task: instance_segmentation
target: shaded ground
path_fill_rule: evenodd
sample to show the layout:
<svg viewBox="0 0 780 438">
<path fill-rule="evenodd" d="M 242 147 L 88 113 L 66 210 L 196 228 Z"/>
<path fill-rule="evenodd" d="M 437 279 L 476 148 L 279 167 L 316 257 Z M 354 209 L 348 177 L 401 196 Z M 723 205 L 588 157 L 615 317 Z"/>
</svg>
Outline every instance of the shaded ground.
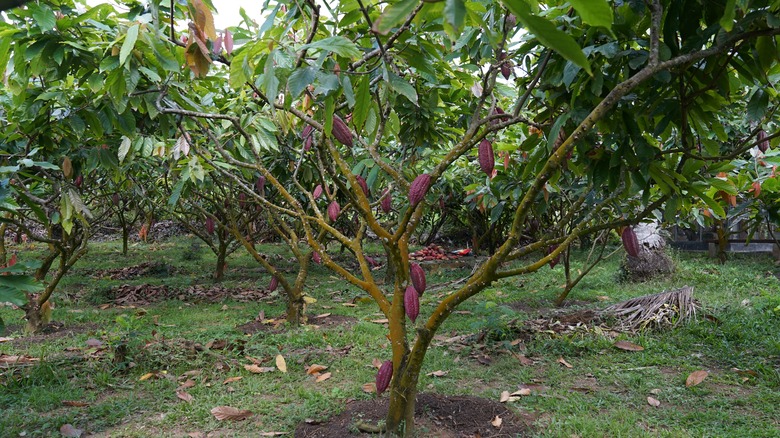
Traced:
<svg viewBox="0 0 780 438">
<path fill-rule="evenodd" d="M 21 347 L 27 345 L 40 343 L 66 337 L 70 337 L 81 334 L 99 330 L 99 325 L 94 323 L 72 324 L 65 324 L 55 321 L 44 326 L 39 334 L 27 336 L 23 336 L 24 325 L 12 325 L 7 327 L 4 336 L 15 338 L 7 343 L 14 347 Z"/>
<path fill-rule="evenodd" d="M 280 333 L 286 330 L 284 314 L 272 319 L 267 319 L 263 316 L 251 321 L 236 327 L 237 330 L 245 334 L 252 334 L 260 332 L 265 332 Z M 307 317 L 306 325 L 329 328 L 341 326 L 348 327 L 354 325 L 358 320 L 353 317 L 335 314 L 325 313 L 326 314 L 312 315 Z"/>
<path fill-rule="evenodd" d="M 526 420 L 516 415 L 499 403 L 478 397 L 464 396 L 447 396 L 423 393 L 418 395 L 415 413 L 418 436 L 446 438 L 476 437 L 489 438 L 529 436 L 530 430 Z M 318 424 L 313 421 L 299 425 L 295 432 L 295 438 L 326 438 L 356 436 L 378 436 L 356 432 L 355 423 L 359 421 L 372 424 L 384 419 L 387 412 L 389 398 L 385 397 L 380 399 L 348 403 L 345 410 L 338 415 Z M 498 428 L 492 424 L 498 415 L 501 419 Z"/>
</svg>

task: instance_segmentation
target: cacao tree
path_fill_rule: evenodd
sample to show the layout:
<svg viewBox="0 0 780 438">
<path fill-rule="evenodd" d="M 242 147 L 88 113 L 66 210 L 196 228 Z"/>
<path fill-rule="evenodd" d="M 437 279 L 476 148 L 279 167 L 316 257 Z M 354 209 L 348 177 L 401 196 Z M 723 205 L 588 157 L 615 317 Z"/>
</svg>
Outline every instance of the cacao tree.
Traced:
<svg viewBox="0 0 780 438">
<path fill-rule="evenodd" d="M 533 272 L 549 264 L 581 238 L 630 226 L 652 215 L 670 219 L 700 203 L 712 209 L 711 215 L 726 218 L 713 197 L 722 180 L 717 177 L 736 158 L 746 156 L 753 144 L 724 129 L 723 117 L 740 102 L 747 102 L 746 123 L 776 126 L 776 115 L 768 103 L 776 99 L 779 1 L 719 2 L 688 0 L 529 2 L 523 0 L 430 2 L 411 0 L 326 4 L 310 1 L 269 3 L 265 22 L 258 26 L 249 20 L 218 35 L 235 37 L 236 47 L 219 46 L 210 12 L 200 0 L 168 6 L 152 1 L 149 18 L 137 2 L 122 17 L 105 16 L 111 37 L 97 64 L 111 85 L 101 88 L 109 100 L 143 110 L 163 126 L 153 136 L 165 145 L 174 145 L 179 124 L 198 134 L 197 166 L 233 184 L 290 234 L 289 246 L 318 255 L 323 265 L 368 294 L 389 320 L 390 350 L 376 382 L 389 391 L 389 407 L 384 427 L 386 435 L 413 435 L 417 384 L 427 351 L 436 332 L 458 306 L 500 280 Z M 491 167 L 485 140 L 493 146 L 509 139 L 519 143 L 518 196 L 504 207 L 508 220 L 504 239 L 466 282 L 440 299 L 420 294 L 412 283 L 409 245 L 424 217 L 437 208 L 443 180 L 460 168 L 483 174 Z M 528 242 L 522 235 L 539 207 L 556 191 L 571 194 L 553 216 L 554 230 Z M 382 245 L 387 264 L 383 279 L 378 279 L 364 248 L 369 237 Z M 333 243 L 346 249 L 352 260 L 335 257 Z M 177 38 L 176 24 L 187 24 L 186 43 Z M 436 300 L 432 311 L 421 311 L 420 301 Z M 255 190 L 251 181 L 262 176 L 266 191 Z M 14 68 L 25 56 L 14 51 Z M 565 186 L 575 180 L 577 191 Z M 37 20 L 32 14 L 18 20 Z"/>
</svg>

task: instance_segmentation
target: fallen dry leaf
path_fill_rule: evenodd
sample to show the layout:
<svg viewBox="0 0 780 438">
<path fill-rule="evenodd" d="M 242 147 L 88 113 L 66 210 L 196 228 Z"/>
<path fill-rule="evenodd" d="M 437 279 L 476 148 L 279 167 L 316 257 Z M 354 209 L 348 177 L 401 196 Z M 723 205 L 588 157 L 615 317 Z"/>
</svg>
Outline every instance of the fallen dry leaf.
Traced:
<svg viewBox="0 0 780 438">
<path fill-rule="evenodd" d="M 342 303 L 342 306 L 349 307 L 357 307 L 357 305 L 353 303 Z"/>
<path fill-rule="evenodd" d="M 316 373 L 319 373 L 329 368 L 327 366 L 316 364 L 311 364 L 306 370 L 307 375 L 312 375 Z"/>
<path fill-rule="evenodd" d="M 439 377 L 443 377 L 447 375 L 448 375 L 448 371 L 438 370 L 427 374 L 428 376 Z"/>
<path fill-rule="evenodd" d="M 246 359 L 251 361 L 253 364 L 257 365 L 261 365 L 262 363 L 263 362 L 258 359 L 254 358 L 250 356 L 245 356 Z"/>
<path fill-rule="evenodd" d="M 187 389 L 195 386 L 196 382 L 192 379 L 188 379 L 180 385 L 177 389 L 177 391 L 179 391 Z"/>
<path fill-rule="evenodd" d="M 496 428 L 500 428 L 502 424 L 502 419 L 500 416 L 496 416 L 491 422 L 492 425 Z"/>
<path fill-rule="evenodd" d="M 77 429 L 70 424 L 65 424 L 60 427 L 60 432 L 63 437 L 72 438 L 78 438 L 82 436 L 84 431 L 81 429 Z"/>
<path fill-rule="evenodd" d="M 376 386 L 375 382 L 369 382 L 371 383 L 366 383 L 362 385 L 362 390 L 367 393 L 376 393 Z"/>
<path fill-rule="evenodd" d="M 287 371 L 287 366 L 284 357 L 280 354 L 276 356 L 275 360 L 276 366 L 281 372 L 286 373 Z"/>
<path fill-rule="evenodd" d="M 523 355 L 517 354 L 513 355 L 520 361 L 521 365 L 528 366 L 535 364 L 532 360 Z"/>
<path fill-rule="evenodd" d="M 614 345 L 616 348 L 627 351 L 643 351 L 644 347 L 641 346 L 627 341 L 620 340 L 615 342 Z"/>
<path fill-rule="evenodd" d="M 326 318 L 327 317 L 331 315 L 333 313 L 324 313 L 311 317 L 314 319 Z"/>
<path fill-rule="evenodd" d="M 227 378 L 224 382 L 223 380 L 223 385 L 224 385 L 238 381 L 244 378 L 241 376 L 235 376 L 237 377 L 233 377 Z"/>
<path fill-rule="evenodd" d="M 386 318 L 382 318 L 384 319 L 375 319 L 370 321 L 370 322 L 378 324 L 385 324 L 389 323 L 389 320 Z"/>
<path fill-rule="evenodd" d="M 687 377 L 686 382 L 686 387 L 691 387 L 695 386 L 699 384 L 707 377 L 709 373 L 704 370 L 698 370 L 693 372 Z"/>
<path fill-rule="evenodd" d="M 0 337 L 0 343 L 7 342 L 14 340 L 14 338 L 10 337 Z"/>
<path fill-rule="evenodd" d="M 271 436 L 269 437 L 286 435 L 290 434 L 287 432 L 262 432 L 258 434 L 260 435 L 258 436 Z"/>
<path fill-rule="evenodd" d="M 272 372 L 276 370 L 276 368 L 274 367 L 262 367 L 255 364 L 250 364 L 252 365 L 244 365 L 244 368 L 248 371 L 255 374 Z"/>
<path fill-rule="evenodd" d="M 139 378 L 139 381 L 144 381 L 149 379 L 153 377 L 157 377 L 157 373 L 155 372 L 150 372 L 152 373 L 147 373 L 143 375 Z"/>
<path fill-rule="evenodd" d="M 516 346 L 521 343 L 523 343 L 523 339 L 519 338 L 510 342 L 511 347 L 512 346 Z"/>
<path fill-rule="evenodd" d="M 557 361 L 557 362 L 570 369 L 574 367 L 569 363 L 562 357 L 560 357 Z"/>
<path fill-rule="evenodd" d="M 531 395 L 531 389 L 529 388 L 521 388 L 521 389 L 509 395 L 512 396 L 527 396 Z"/>
<path fill-rule="evenodd" d="M 660 405 L 660 401 L 653 397 L 648 396 L 647 399 L 648 404 L 651 406 L 655 407 L 659 407 Z"/>
<path fill-rule="evenodd" d="M 321 382 L 326 380 L 330 378 L 332 374 L 333 373 L 328 372 L 320 375 L 316 378 L 316 382 Z"/>
<path fill-rule="evenodd" d="M 378 369 L 381 367 L 382 363 L 378 358 L 374 358 L 372 361 L 372 365 L 376 368 Z"/>
<path fill-rule="evenodd" d="M 192 395 L 184 391 L 176 391 L 176 396 L 180 399 L 186 402 L 192 402 L 194 399 Z"/>
<path fill-rule="evenodd" d="M 85 402 L 68 400 L 64 400 L 60 403 L 65 406 L 76 407 L 84 407 L 89 406 L 89 403 Z"/>
<path fill-rule="evenodd" d="M 217 406 L 210 411 L 214 416 L 218 420 L 231 420 L 236 421 L 243 420 L 250 417 L 254 415 L 252 411 L 239 409 L 228 406 Z"/>
<path fill-rule="evenodd" d="M 0 356 L 0 364 L 7 365 L 25 365 L 29 364 L 34 363 L 41 359 L 23 355 L 9 355 L 2 353 Z"/>
</svg>

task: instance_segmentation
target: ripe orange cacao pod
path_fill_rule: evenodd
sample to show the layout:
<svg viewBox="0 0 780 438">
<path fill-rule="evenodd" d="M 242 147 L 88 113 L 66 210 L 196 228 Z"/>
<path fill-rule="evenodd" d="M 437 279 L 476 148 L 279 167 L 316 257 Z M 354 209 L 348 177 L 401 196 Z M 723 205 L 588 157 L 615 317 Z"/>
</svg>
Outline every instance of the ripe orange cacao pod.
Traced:
<svg viewBox="0 0 780 438">
<path fill-rule="evenodd" d="M 209 235 L 213 235 L 215 228 L 215 223 L 212 217 L 207 217 L 205 222 L 206 230 Z"/>
<path fill-rule="evenodd" d="M 376 384 L 377 394 L 380 395 L 388 388 L 392 378 L 393 372 L 393 366 L 392 361 L 388 360 L 383 362 L 378 371 L 376 377 Z"/>
<path fill-rule="evenodd" d="M 301 135 L 302 140 L 303 138 L 304 146 L 304 150 L 308 152 L 311 148 L 313 143 L 313 128 L 310 124 L 306 124 L 303 129 Z"/>
<path fill-rule="evenodd" d="M 495 166 L 495 159 L 492 144 L 489 140 L 483 139 L 478 146 L 478 159 L 481 170 L 485 173 L 490 176 L 492 173 Z"/>
<path fill-rule="evenodd" d="M 762 151 L 760 152 L 765 153 L 769 148 L 770 144 L 768 138 L 767 140 L 768 135 L 763 129 L 758 132 L 757 139 L 759 143 L 758 144 L 758 148 Z"/>
<path fill-rule="evenodd" d="M 334 114 L 333 119 L 332 133 L 334 137 L 341 143 L 348 147 L 352 147 L 353 145 L 352 133 L 347 125 L 339 116 Z"/>
<path fill-rule="evenodd" d="M 409 193 L 409 201 L 412 206 L 414 206 L 420 202 L 424 197 L 428 190 L 431 182 L 431 178 L 429 174 L 424 173 L 417 176 L 410 186 Z"/>
<path fill-rule="evenodd" d="M 380 205 L 384 213 L 388 213 L 391 211 L 392 207 L 392 197 L 390 193 L 389 189 L 390 188 L 386 189 L 383 196 L 381 200 L 381 204 Z"/>
<path fill-rule="evenodd" d="M 272 278 L 269 284 L 268 289 L 271 292 L 275 291 L 277 289 L 278 285 L 279 282 L 277 277 L 276 276 L 272 276 Z"/>
<path fill-rule="evenodd" d="M 625 227 L 621 235 L 622 242 L 625 249 L 628 254 L 633 257 L 637 257 L 639 255 L 640 249 L 639 243 L 636 235 L 632 227 Z"/>
<path fill-rule="evenodd" d="M 360 175 L 356 175 L 355 177 L 359 186 L 360 186 L 365 196 L 368 197 L 369 195 L 369 191 L 366 180 Z"/>
<path fill-rule="evenodd" d="M 314 190 L 312 194 L 315 200 L 316 199 L 317 199 L 322 195 L 323 191 L 322 185 L 317 185 Z"/>
<path fill-rule="evenodd" d="M 334 200 L 334 201 L 330 203 L 327 209 L 327 213 L 329 217 L 332 222 L 335 222 L 340 212 L 340 206 L 338 202 Z"/>
<path fill-rule="evenodd" d="M 415 263 L 410 263 L 410 277 L 413 285 L 418 294 L 422 296 L 426 288 L 426 278 L 425 273 L 423 269 L 419 264 Z"/>
<path fill-rule="evenodd" d="M 415 321 L 419 314 L 420 307 L 419 300 L 419 295 L 417 291 L 414 286 L 411 285 L 407 287 L 404 296 L 404 306 L 406 314 L 412 322 L 416 322 Z"/>
</svg>

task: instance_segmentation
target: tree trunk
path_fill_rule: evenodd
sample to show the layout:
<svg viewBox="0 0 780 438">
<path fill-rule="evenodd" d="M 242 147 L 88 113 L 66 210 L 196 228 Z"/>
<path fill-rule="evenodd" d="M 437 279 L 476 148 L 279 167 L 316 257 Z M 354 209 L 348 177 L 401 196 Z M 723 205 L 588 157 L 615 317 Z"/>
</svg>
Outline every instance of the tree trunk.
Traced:
<svg viewBox="0 0 780 438">
<path fill-rule="evenodd" d="M 227 245 L 220 241 L 218 248 L 217 255 L 217 264 L 214 276 L 214 280 L 217 282 L 221 282 L 224 278 L 225 271 L 225 267 L 227 252 Z"/>
<path fill-rule="evenodd" d="M 128 253 L 128 246 L 130 230 L 129 231 L 129 226 L 125 225 L 122 228 L 122 255 L 127 257 Z"/>
<path fill-rule="evenodd" d="M 31 298 L 29 303 L 25 309 L 25 318 L 27 322 L 25 332 L 29 334 L 33 334 L 38 332 L 42 326 L 41 311 L 40 313 L 41 307 L 37 304 L 37 300 Z"/>
<path fill-rule="evenodd" d="M 287 310 L 286 315 L 286 319 L 289 324 L 294 327 L 298 327 L 301 323 L 302 318 L 304 314 L 304 304 L 303 295 L 300 290 L 296 289 L 288 294 Z"/>
</svg>

